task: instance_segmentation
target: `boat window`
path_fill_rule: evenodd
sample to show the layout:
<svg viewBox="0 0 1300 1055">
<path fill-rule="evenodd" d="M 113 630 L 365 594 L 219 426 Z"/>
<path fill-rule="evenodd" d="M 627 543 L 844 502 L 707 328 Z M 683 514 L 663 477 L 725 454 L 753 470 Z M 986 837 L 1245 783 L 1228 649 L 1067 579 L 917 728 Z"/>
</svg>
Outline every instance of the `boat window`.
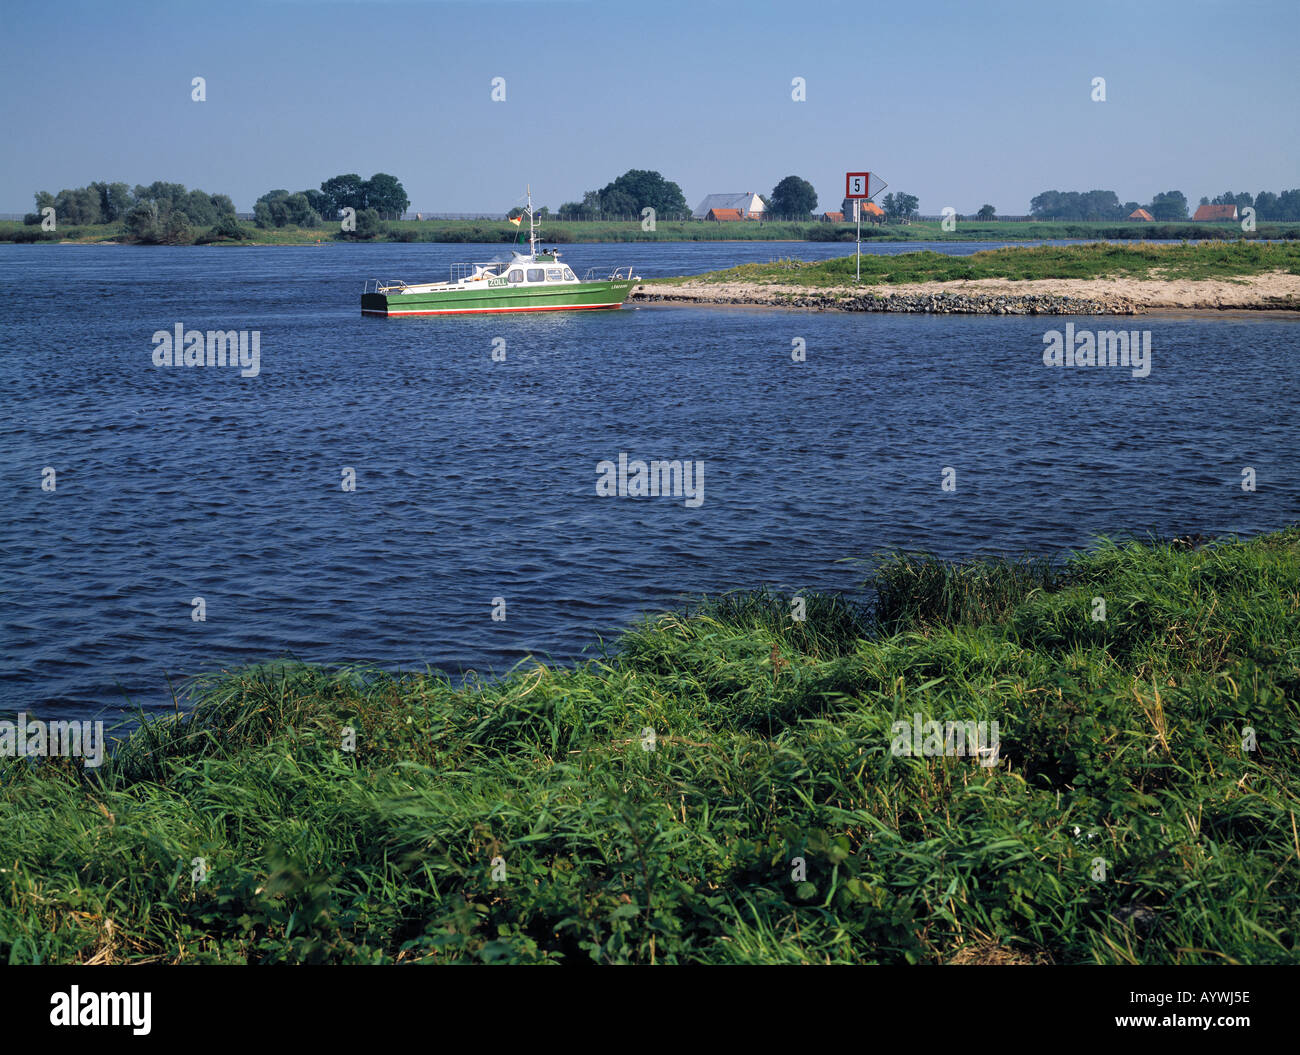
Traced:
<svg viewBox="0 0 1300 1055">
<path fill-rule="evenodd" d="M 564 278 L 569 281 L 575 281 L 575 276 L 570 268 L 566 267 L 564 270 Z"/>
<path fill-rule="evenodd" d="M 562 270 L 558 268 L 554 269 L 547 269 L 546 275 L 547 281 L 554 282 L 562 281 Z"/>
<path fill-rule="evenodd" d="M 527 277 L 529 282 L 540 282 L 544 281 L 544 269 L 538 268 L 536 269 L 528 269 Z"/>
<path fill-rule="evenodd" d="M 508 280 L 512 283 L 520 283 L 524 281 L 524 276 L 521 270 L 516 269 L 511 271 L 508 276 Z"/>
</svg>

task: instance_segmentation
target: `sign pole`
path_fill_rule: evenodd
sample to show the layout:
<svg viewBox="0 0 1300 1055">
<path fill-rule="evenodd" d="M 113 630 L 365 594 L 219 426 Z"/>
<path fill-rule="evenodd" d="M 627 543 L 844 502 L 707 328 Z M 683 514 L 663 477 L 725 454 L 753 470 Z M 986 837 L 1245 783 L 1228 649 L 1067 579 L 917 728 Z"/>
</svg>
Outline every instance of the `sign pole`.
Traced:
<svg viewBox="0 0 1300 1055">
<path fill-rule="evenodd" d="M 873 173 L 865 171 L 846 173 L 845 198 L 853 201 L 856 225 L 855 268 L 855 283 L 860 285 L 861 237 L 861 214 L 863 201 L 868 201 L 887 185 L 876 176 L 873 190 Z"/>
</svg>

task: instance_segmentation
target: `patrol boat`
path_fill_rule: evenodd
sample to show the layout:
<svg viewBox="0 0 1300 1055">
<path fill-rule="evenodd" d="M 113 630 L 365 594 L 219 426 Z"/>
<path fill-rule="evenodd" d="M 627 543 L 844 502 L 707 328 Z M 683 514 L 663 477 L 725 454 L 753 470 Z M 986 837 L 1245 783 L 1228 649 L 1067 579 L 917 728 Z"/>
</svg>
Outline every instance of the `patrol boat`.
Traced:
<svg viewBox="0 0 1300 1055">
<path fill-rule="evenodd" d="M 600 274 L 592 267 L 581 280 L 554 249 L 537 252 L 537 225 L 529 190 L 524 214 L 529 222 L 529 253 L 514 251 L 508 261 L 452 264 L 448 282 L 410 283 L 400 280 L 369 279 L 360 300 L 363 315 L 396 316 L 613 309 L 621 307 L 640 277 L 632 274 L 632 266 L 616 268 Z"/>
</svg>

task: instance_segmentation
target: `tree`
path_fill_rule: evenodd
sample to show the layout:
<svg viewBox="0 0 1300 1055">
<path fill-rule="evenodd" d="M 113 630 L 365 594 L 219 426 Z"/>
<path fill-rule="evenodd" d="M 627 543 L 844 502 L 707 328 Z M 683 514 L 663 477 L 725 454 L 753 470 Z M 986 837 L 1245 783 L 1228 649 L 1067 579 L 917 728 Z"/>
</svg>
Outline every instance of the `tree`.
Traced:
<svg viewBox="0 0 1300 1055">
<path fill-rule="evenodd" d="M 984 204 L 979 210 L 977 214 L 977 219 L 982 220 L 992 220 L 996 214 L 995 208 L 990 204 Z"/>
<path fill-rule="evenodd" d="M 93 224 L 101 221 L 100 196 L 98 191 L 88 188 L 64 189 L 43 205 L 38 194 L 38 210 L 51 204 L 55 210 L 56 219 L 59 224 Z"/>
<path fill-rule="evenodd" d="M 641 210 L 648 207 L 654 209 L 657 216 L 681 215 L 690 212 L 680 187 L 674 182 L 666 180 L 658 171 L 632 169 L 618 177 L 598 192 L 601 212 L 620 215 L 640 216 Z"/>
<path fill-rule="evenodd" d="M 619 189 L 611 189 L 607 187 L 601 194 L 601 212 L 608 215 L 617 216 L 634 216 L 639 213 L 641 207 L 637 199 L 631 194 Z"/>
<path fill-rule="evenodd" d="M 398 218 L 408 207 L 410 203 L 402 184 L 393 176 L 383 173 L 376 173 L 364 185 L 364 206 L 375 209 L 381 213 Z"/>
<path fill-rule="evenodd" d="M 332 221 L 338 217 L 331 211 L 332 205 L 330 200 L 323 192 L 313 189 L 309 189 L 301 192 L 306 198 L 311 208 L 321 217 Z"/>
<path fill-rule="evenodd" d="M 1271 218 L 1276 220 L 1291 221 L 1300 220 L 1300 189 L 1289 189 L 1281 192 L 1278 196 L 1276 208 L 1277 215 Z"/>
<path fill-rule="evenodd" d="M 97 192 L 99 199 L 101 218 L 103 222 L 114 222 L 122 220 L 131 207 L 130 189 L 122 182 L 107 183 L 93 182 L 88 186 Z"/>
<path fill-rule="evenodd" d="M 772 190 L 770 201 L 770 211 L 775 216 L 798 218 L 807 218 L 816 208 L 818 200 L 816 192 L 811 183 L 795 175 L 791 175 L 782 179 Z"/>
<path fill-rule="evenodd" d="M 358 212 L 356 218 L 356 228 L 354 232 L 347 232 L 351 237 L 361 240 L 371 240 L 377 237 L 385 231 L 386 227 L 381 221 L 378 211 L 371 208 L 367 208 Z"/>
<path fill-rule="evenodd" d="M 183 208 L 188 193 L 186 187 L 182 184 L 155 181 L 147 187 L 138 185 L 134 188 L 133 195 L 136 202 L 145 201 L 154 201 L 159 204 L 160 210 L 167 211 L 177 208 Z"/>
<path fill-rule="evenodd" d="M 129 211 L 126 217 L 126 232 L 137 241 L 148 243 L 160 241 L 159 224 L 159 208 L 157 202 L 149 199 L 143 199 Z"/>
<path fill-rule="evenodd" d="M 1123 219 L 1137 207 L 1137 203 L 1130 203 L 1132 208 L 1123 207 L 1114 191 L 1096 190 L 1085 192 L 1062 192 L 1053 190 L 1043 192 L 1031 199 L 1030 210 L 1034 218 L 1043 219 L 1083 221 L 1099 221 Z"/>
<path fill-rule="evenodd" d="M 292 224 L 302 227 L 316 227 L 321 225 L 321 217 L 311 206 L 309 201 L 304 193 L 299 193 L 288 195 L 284 202 L 286 224 Z"/>
<path fill-rule="evenodd" d="M 360 211 L 366 207 L 366 183 L 356 173 L 334 176 L 320 184 L 320 190 L 329 202 L 329 210 L 334 216 L 346 208 L 352 208 Z"/>
<path fill-rule="evenodd" d="M 1167 192 L 1157 193 L 1153 198 L 1151 204 L 1147 207 L 1153 218 L 1159 221 L 1169 221 L 1186 220 L 1188 216 L 1188 207 L 1186 198 L 1181 191 L 1172 190 Z"/>
<path fill-rule="evenodd" d="M 183 211 L 190 222 L 200 226 L 210 226 L 216 223 L 218 215 L 209 195 L 201 190 L 196 189 L 189 192 L 185 200 Z"/>
<path fill-rule="evenodd" d="M 1278 212 L 1278 197 L 1274 192 L 1261 191 L 1256 197 L 1253 204 L 1258 219 L 1275 219 Z"/>
<path fill-rule="evenodd" d="M 233 212 L 228 214 L 222 213 L 217 222 L 208 233 L 208 238 L 212 240 L 220 239 L 245 240 L 249 237 L 249 232 L 244 229 Z"/>
<path fill-rule="evenodd" d="M 918 197 L 900 192 L 886 195 L 881 204 L 882 209 L 890 219 L 908 219 L 916 213 L 919 202 Z"/>
<path fill-rule="evenodd" d="M 236 217 L 236 210 L 234 204 L 231 198 L 224 194 L 218 194 L 211 197 L 212 204 L 219 217 Z"/>
<path fill-rule="evenodd" d="M 277 189 L 266 193 L 257 200 L 254 209 L 254 220 L 259 228 L 277 228 L 285 226 L 289 221 L 286 203 L 290 196 L 288 191 L 284 189 Z"/>
</svg>

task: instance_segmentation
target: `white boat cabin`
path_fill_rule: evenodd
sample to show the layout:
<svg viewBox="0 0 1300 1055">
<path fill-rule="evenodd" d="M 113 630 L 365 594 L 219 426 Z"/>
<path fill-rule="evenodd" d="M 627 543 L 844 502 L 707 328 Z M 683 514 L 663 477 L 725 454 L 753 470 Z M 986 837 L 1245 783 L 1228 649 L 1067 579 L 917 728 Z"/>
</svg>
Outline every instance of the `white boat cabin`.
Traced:
<svg viewBox="0 0 1300 1055">
<path fill-rule="evenodd" d="M 553 251 L 534 254 L 514 253 L 508 262 L 469 265 L 474 269 L 471 275 L 457 275 L 453 269 L 452 281 L 465 283 L 486 281 L 492 286 L 522 286 L 576 283 L 580 281 L 571 269 L 560 261 L 558 252 Z"/>
</svg>

